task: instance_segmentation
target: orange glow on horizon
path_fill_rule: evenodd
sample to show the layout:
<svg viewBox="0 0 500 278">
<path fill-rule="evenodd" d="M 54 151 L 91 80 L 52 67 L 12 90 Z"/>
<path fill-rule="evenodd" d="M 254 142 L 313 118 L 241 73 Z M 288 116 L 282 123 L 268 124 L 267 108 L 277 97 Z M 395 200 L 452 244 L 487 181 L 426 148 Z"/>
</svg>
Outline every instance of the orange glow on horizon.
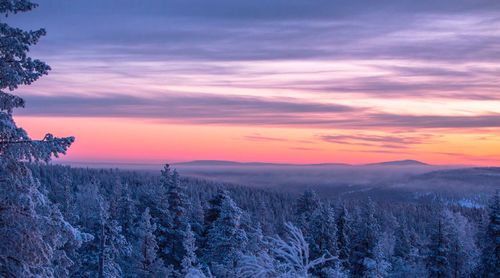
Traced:
<svg viewBox="0 0 500 278">
<path fill-rule="evenodd" d="M 491 151 L 500 149 L 500 140 L 494 133 L 488 138 L 483 130 L 480 138 L 465 131 L 433 131 L 439 135 L 437 140 L 409 146 L 403 149 L 392 149 L 378 148 L 361 144 L 342 144 L 327 142 L 318 138 L 318 134 L 335 134 L 347 132 L 339 130 L 263 127 L 257 126 L 185 125 L 157 122 L 150 120 L 121 118 L 31 117 L 15 117 L 18 124 L 27 130 L 33 138 L 41 138 L 45 133 L 50 132 L 58 136 L 76 136 L 76 141 L 63 160 L 81 162 L 148 163 L 167 163 L 205 159 L 228 160 L 246 162 L 257 161 L 261 162 L 294 163 L 300 164 L 333 162 L 338 163 L 360 164 L 392 160 L 413 159 L 437 165 L 446 164 L 480 165 L 489 166 L 500 165 L 500 155 Z"/>
</svg>

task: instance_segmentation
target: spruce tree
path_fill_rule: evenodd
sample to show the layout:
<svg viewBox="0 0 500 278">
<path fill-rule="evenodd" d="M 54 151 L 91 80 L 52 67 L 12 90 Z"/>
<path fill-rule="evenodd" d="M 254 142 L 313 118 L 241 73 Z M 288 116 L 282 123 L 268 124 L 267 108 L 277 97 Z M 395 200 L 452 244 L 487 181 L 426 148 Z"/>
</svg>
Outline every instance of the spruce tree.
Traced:
<svg viewBox="0 0 500 278">
<path fill-rule="evenodd" d="M 435 227 L 432 235 L 431 236 L 431 242 L 429 248 L 429 254 L 427 260 L 427 264 L 429 271 L 429 276 L 433 278 L 441 278 L 450 277 L 451 273 L 450 264 L 448 260 L 448 255 L 450 251 L 450 241 L 448 228 L 442 216 L 440 216 Z"/>
<path fill-rule="evenodd" d="M 489 207 L 489 221 L 483 241 L 484 247 L 482 251 L 480 267 L 480 271 L 483 277 L 493 278 L 494 277 L 500 277 L 500 192 L 497 191 Z"/>
<path fill-rule="evenodd" d="M 351 220 L 345 204 L 342 204 L 340 208 L 339 214 L 337 218 L 337 237 L 338 257 L 342 267 L 348 271 L 351 267 L 349 260 L 351 252 L 351 243 L 350 234 L 352 229 L 350 225 L 351 225 Z"/>
<path fill-rule="evenodd" d="M 135 242 L 133 246 L 133 253 L 132 257 L 133 265 L 132 269 L 137 277 L 165 277 L 167 274 L 167 270 L 161 260 L 157 255 L 158 249 L 158 244 L 154 232 L 156 229 L 156 225 L 152 223 L 152 221 L 149 209 L 147 207 L 142 214 L 134 230 Z"/>
<path fill-rule="evenodd" d="M 213 223 L 207 234 L 207 246 L 203 253 L 203 259 L 205 263 L 212 265 L 216 276 L 227 276 L 235 269 L 247 243 L 247 236 L 245 231 L 240 227 L 242 212 L 241 210 L 227 194 L 222 200 L 219 216 Z"/>
<path fill-rule="evenodd" d="M 166 263 L 173 266 L 179 272 L 182 268 L 182 262 L 186 254 L 186 250 L 183 244 L 190 231 L 190 227 L 187 217 L 187 210 L 188 206 L 185 186 L 180 182 L 180 178 L 176 170 L 171 171 L 167 164 L 162 172 L 162 183 L 166 190 L 168 205 L 167 210 L 168 218 L 170 221 L 164 234 L 165 242 L 162 250 L 165 255 L 165 259 Z"/>
<path fill-rule="evenodd" d="M 196 245 L 196 241 L 195 236 L 192 230 L 191 231 L 191 227 L 188 223 L 187 235 L 184 237 L 183 246 L 185 251 L 185 255 L 182 261 L 182 272 L 185 274 L 189 273 L 193 268 L 197 268 L 198 267 L 198 263 L 196 253 L 197 248 Z"/>
<path fill-rule="evenodd" d="M 335 213 L 333 207 L 329 204 L 321 204 L 312 215 L 309 225 L 309 230 L 310 234 L 306 237 L 310 247 L 310 252 L 312 257 L 318 257 L 324 254 L 328 254 L 331 256 L 337 256 L 337 241 L 336 237 L 337 233 L 337 229 L 335 219 Z M 332 260 L 320 267 L 334 267 L 337 262 Z M 315 272 L 319 272 L 318 268 Z"/>
<path fill-rule="evenodd" d="M 359 228 L 358 234 L 359 234 L 353 247 L 352 264 L 352 274 L 357 277 L 361 277 L 376 270 L 378 257 L 376 248 L 380 237 L 380 228 L 374 214 L 375 212 L 375 207 L 372 200 L 368 199 L 362 210 L 361 218 L 362 224 Z"/>
<path fill-rule="evenodd" d="M 320 206 L 320 202 L 319 198 L 314 190 L 308 189 L 296 200 L 295 209 L 295 215 L 300 228 L 305 228 L 312 215 Z M 307 235 L 307 231 L 306 232 Z"/>
<path fill-rule="evenodd" d="M 27 56 L 31 46 L 35 45 L 46 33 L 44 29 L 25 31 L 0 21 L 0 187 L 0 276 L 11 277 L 24 277 L 41 276 L 46 277 L 67 276 L 69 266 L 73 264 L 62 248 L 66 244 L 78 245 L 79 231 L 66 222 L 57 207 L 51 203 L 40 187 L 39 181 L 33 178 L 26 162 L 47 162 L 54 156 L 65 153 L 74 140 L 74 137 L 58 138 L 49 133 L 41 140 L 32 140 L 25 130 L 17 126 L 13 119 L 13 109 L 25 107 L 24 99 L 7 92 L 17 89 L 19 85 L 29 85 L 50 70 L 50 66 L 39 60 Z M 38 5 L 26 0 L 0 0 L 0 14 L 7 15 L 30 11 Z"/>
</svg>

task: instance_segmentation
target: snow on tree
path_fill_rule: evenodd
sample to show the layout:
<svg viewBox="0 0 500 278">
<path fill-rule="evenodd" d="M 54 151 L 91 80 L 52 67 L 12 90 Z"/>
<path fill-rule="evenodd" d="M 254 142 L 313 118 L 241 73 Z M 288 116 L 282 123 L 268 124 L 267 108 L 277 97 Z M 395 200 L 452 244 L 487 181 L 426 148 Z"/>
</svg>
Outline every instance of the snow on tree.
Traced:
<svg viewBox="0 0 500 278">
<path fill-rule="evenodd" d="M 308 232 L 308 228 L 307 230 L 308 222 L 312 215 L 320 206 L 320 201 L 315 191 L 311 189 L 307 189 L 296 201 L 295 208 L 295 215 L 298 226 L 299 226 L 307 236 Z"/>
<path fill-rule="evenodd" d="M 161 232 L 162 234 L 161 251 L 163 255 L 163 258 L 168 265 L 172 265 L 176 270 L 180 271 L 182 267 L 182 261 L 186 253 L 183 243 L 189 232 L 189 222 L 187 218 L 187 208 L 188 206 L 185 186 L 181 183 L 177 171 L 171 171 L 168 164 L 167 164 L 162 171 L 162 185 L 166 190 L 166 195 L 168 204 L 166 212 L 168 220 L 167 225 Z"/>
<path fill-rule="evenodd" d="M 356 277 L 380 277 L 388 267 L 387 262 L 383 257 L 381 250 L 380 239 L 381 236 L 380 227 L 376 218 L 375 217 L 375 205 L 371 199 L 367 199 L 369 200 L 363 205 L 357 229 L 357 236 L 353 245 L 351 260 L 351 273 Z"/>
<path fill-rule="evenodd" d="M 317 266 L 321 265 L 327 262 L 336 259 L 328 254 L 324 254 L 315 259 L 310 259 L 310 253 L 309 246 L 305 239 L 301 230 L 290 223 L 286 223 L 287 233 L 287 239 L 285 240 L 278 236 L 268 238 L 267 242 L 269 251 L 260 253 L 255 255 L 248 255 L 242 256 L 238 270 L 238 274 L 242 277 L 311 277 L 311 270 Z"/>
<path fill-rule="evenodd" d="M 380 235 L 380 228 L 377 220 L 374 215 L 375 211 L 375 206 L 372 200 L 368 199 L 364 205 L 361 212 L 360 226 L 358 228 L 356 242 L 354 243 L 352 257 L 352 273 L 354 276 L 361 277 L 378 270 L 378 265 L 381 261 L 379 257 L 379 254 L 376 249 Z"/>
<path fill-rule="evenodd" d="M 122 233 L 122 228 L 116 220 L 110 219 L 109 212 L 109 206 L 106 202 L 101 202 L 101 207 L 99 212 L 100 224 L 99 222 L 100 227 L 99 232 L 97 235 L 98 243 L 98 274 L 99 278 L 123 277 L 123 273 L 122 268 L 119 264 L 120 257 L 125 256 L 130 256 L 131 252 L 131 246 Z"/>
<path fill-rule="evenodd" d="M 484 245 L 481 256 L 481 261 L 479 269 L 482 277 L 500 277 L 500 195 L 499 191 L 497 191 L 491 202 L 489 209 L 489 222 L 486 229 L 486 233 L 484 234 L 484 238 L 481 239 Z"/>
<path fill-rule="evenodd" d="M 450 251 L 450 235 L 449 226 L 444 223 L 445 220 L 441 215 L 437 221 L 437 224 L 431 236 L 431 240 L 429 248 L 429 254 L 427 260 L 427 264 L 429 271 L 429 277 L 434 277 L 439 278 L 446 277 L 450 277 L 451 273 L 450 264 L 448 260 L 448 255 Z"/>
<path fill-rule="evenodd" d="M 287 224 L 286 226 L 288 230 L 288 242 L 283 240 L 279 237 L 272 238 L 272 246 L 271 251 L 277 259 L 286 263 L 287 272 L 295 273 L 303 277 L 307 277 L 309 275 L 309 271 L 318 265 L 323 264 L 334 258 L 327 254 L 323 254 L 319 257 L 311 260 L 310 255 L 309 246 L 305 240 L 301 230 L 291 224 Z"/>
<path fill-rule="evenodd" d="M 388 249 L 387 245 L 392 243 L 387 240 L 388 236 L 387 233 L 384 232 L 381 237 L 376 243 L 375 247 L 373 251 L 374 256 L 365 258 L 364 262 L 365 270 L 362 277 L 373 278 L 380 278 L 388 276 L 391 265 L 387 258 L 389 256 L 386 252 L 387 248 Z"/>
<path fill-rule="evenodd" d="M 124 234 L 129 234 L 129 230 L 134 224 L 134 219 L 139 214 L 136 207 L 135 202 L 130 196 L 130 191 L 126 182 L 122 182 L 117 176 L 114 183 L 112 183 L 112 190 L 109 203 L 110 203 L 110 218 L 117 220 L 121 224 L 122 228 Z"/>
<path fill-rule="evenodd" d="M 244 255 L 240 259 L 238 271 L 238 276 L 243 277 L 253 278 L 280 277 L 285 277 L 285 269 L 280 269 L 280 262 L 278 261 L 267 252 L 260 252 L 256 254 Z"/>
<path fill-rule="evenodd" d="M 391 262 L 392 266 L 390 277 L 407 277 L 413 275 L 423 277 L 427 276 L 427 274 L 424 263 L 419 252 L 419 247 L 417 241 L 417 234 L 407 226 L 405 221 L 396 228 L 394 250 Z"/>
<path fill-rule="evenodd" d="M 264 237 L 260 223 L 259 222 L 255 224 L 255 227 L 249 227 L 246 231 L 248 239 L 248 243 L 245 249 L 246 253 L 248 253 L 255 254 L 263 251 L 266 250 L 265 241 L 265 237 Z"/>
<path fill-rule="evenodd" d="M 197 248 L 196 245 L 196 239 L 190 225 L 188 223 L 187 229 L 187 233 L 185 237 L 184 236 L 183 246 L 185 251 L 185 255 L 182 261 L 182 265 L 183 273 L 189 273 L 189 271 L 197 267 L 198 265 L 196 253 Z"/>
<path fill-rule="evenodd" d="M 335 213 L 333 207 L 329 204 L 321 204 L 312 215 L 308 226 L 309 234 L 305 236 L 309 244 L 312 257 L 320 256 L 323 254 L 329 254 L 333 256 L 337 256 L 337 241 L 336 237 L 337 233 L 337 229 L 335 219 Z M 334 264 L 339 263 L 336 261 L 330 261 L 321 267 L 334 267 Z"/>
<path fill-rule="evenodd" d="M 247 243 L 247 236 L 244 230 L 240 227 L 240 223 L 242 212 L 227 193 L 221 193 L 227 195 L 221 199 L 220 210 L 218 218 L 213 223 L 207 235 L 207 245 L 205 250 L 203 250 L 203 261 L 209 265 L 210 265 L 216 276 L 225 276 L 230 274 L 237 264 Z"/>
<path fill-rule="evenodd" d="M 67 276 L 69 267 L 72 263 L 63 249 L 63 245 L 79 246 L 86 236 L 66 222 L 59 210 L 40 189 L 39 181 L 32 177 L 31 172 L 26 166 L 26 162 L 49 162 L 52 156 L 64 154 L 73 141 L 74 137 L 58 138 L 48 133 L 42 140 L 32 140 L 24 130 L 15 124 L 12 113 L 14 109 L 24 107 L 25 103 L 23 99 L 7 92 L 16 89 L 20 85 L 29 85 L 50 70 L 49 66 L 39 60 L 30 58 L 27 54 L 31 46 L 35 45 L 41 37 L 45 35 L 45 30 L 25 31 L 0 22 L 0 151 L 0 224 L 0 272 L 1 276 L 28 277 L 36 275 L 46 277 Z M 26 0 L 0 0 L 0 14 L 8 15 L 32 10 L 38 5 Z"/>
<path fill-rule="evenodd" d="M 448 256 L 453 277 L 468 277 L 473 274 L 473 270 L 476 266 L 479 258 L 479 250 L 476 245 L 474 238 L 476 230 L 464 216 L 457 212 L 452 212 L 448 210 L 444 212 L 446 221 L 450 226 L 450 253 Z"/>
<path fill-rule="evenodd" d="M 119 277 L 124 272 L 119 262 L 130 255 L 131 250 L 131 246 L 124 236 L 120 224 L 115 220 L 110 218 L 109 211 L 109 204 L 99 192 L 100 182 L 93 177 L 91 181 L 81 186 L 76 200 L 78 208 L 80 214 L 78 224 L 84 227 L 84 231 L 93 234 L 94 240 L 88 242 L 81 247 L 81 254 L 76 256 L 77 268 L 73 270 L 72 277 Z"/>
<path fill-rule="evenodd" d="M 203 270 L 199 268 L 195 267 L 188 269 L 186 275 L 185 274 L 184 278 L 213 278 L 216 276 L 213 276 L 209 268 L 206 268 Z"/>
<path fill-rule="evenodd" d="M 336 225 L 337 227 L 337 237 L 338 257 L 342 267 L 345 269 L 350 269 L 350 265 L 349 261 L 351 250 L 351 243 L 350 234 L 352 229 L 350 225 L 351 225 L 351 220 L 345 204 L 340 205 L 340 211 L 338 216 Z"/>
<path fill-rule="evenodd" d="M 158 246 L 154 232 L 156 229 L 156 225 L 152 223 L 152 220 L 149 208 L 146 208 L 136 226 L 134 229 L 134 233 L 136 240 L 133 249 L 132 258 L 134 266 L 133 269 L 136 277 L 166 277 L 168 273 L 161 259 L 157 257 Z"/>
<path fill-rule="evenodd" d="M 228 192 L 224 190 L 218 190 L 216 195 L 211 199 L 208 202 L 209 204 L 209 208 L 205 211 L 204 216 L 204 226 L 205 226 L 207 230 L 211 228 L 212 228 L 213 222 L 214 222 L 219 218 L 221 211 L 222 204 L 224 200 L 225 199 L 229 197 Z"/>
<path fill-rule="evenodd" d="M 221 208 L 223 200 L 228 197 L 228 192 L 224 190 L 217 190 L 216 195 L 208 201 L 208 208 L 205 210 L 204 215 L 203 231 L 200 239 L 198 253 L 204 252 L 207 247 L 208 243 L 208 235 L 209 231 L 213 228 L 214 223 L 220 216 Z"/>
</svg>

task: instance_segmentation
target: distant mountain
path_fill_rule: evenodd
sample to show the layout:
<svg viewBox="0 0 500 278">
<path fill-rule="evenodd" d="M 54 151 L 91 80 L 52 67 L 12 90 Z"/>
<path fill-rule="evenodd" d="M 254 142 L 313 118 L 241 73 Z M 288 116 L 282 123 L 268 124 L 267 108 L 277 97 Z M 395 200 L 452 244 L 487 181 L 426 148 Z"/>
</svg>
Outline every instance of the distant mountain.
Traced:
<svg viewBox="0 0 500 278">
<path fill-rule="evenodd" d="M 281 163 L 277 163 L 255 162 L 240 162 L 220 160 L 197 160 L 193 161 L 178 163 L 174 163 L 173 166 L 350 166 L 352 165 L 341 163 L 329 163 L 307 164 L 301 164 Z"/>
<path fill-rule="evenodd" d="M 354 166 L 354 165 L 343 163 L 324 163 L 304 164 L 282 163 L 251 162 L 241 162 L 221 160 L 195 160 L 187 162 L 174 163 L 175 166 L 304 166 L 308 167 L 321 166 Z M 360 165 L 361 166 L 431 166 L 428 164 L 415 160 L 401 160 L 397 161 L 390 161 L 375 163 Z"/>
<path fill-rule="evenodd" d="M 415 160 L 401 160 L 397 161 L 390 161 L 377 163 L 365 164 L 365 166 L 429 166 L 431 165 Z"/>
<path fill-rule="evenodd" d="M 184 162 L 180 163 L 176 163 L 173 165 L 180 166 L 261 166 L 278 165 L 282 166 L 289 165 L 291 164 L 276 164 L 272 163 L 254 162 L 237 162 L 233 161 L 217 160 L 196 160 L 194 161 Z"/>
<path fill-rule="evenodd" d="M 499 182 L 500 178 L 500 167 L 478 167 L 474 168 L 464 168 L 439 170 L 412 176 L 405 180 L 398 181 L 392 184 L 389 188 L 398 189 L 404 189 L 410 192 L 444 192 L 448 195 L 464 196 L 469 195 L 474 195 L 478 193 L 491 193 L 500 188 Z"/>
</svg>

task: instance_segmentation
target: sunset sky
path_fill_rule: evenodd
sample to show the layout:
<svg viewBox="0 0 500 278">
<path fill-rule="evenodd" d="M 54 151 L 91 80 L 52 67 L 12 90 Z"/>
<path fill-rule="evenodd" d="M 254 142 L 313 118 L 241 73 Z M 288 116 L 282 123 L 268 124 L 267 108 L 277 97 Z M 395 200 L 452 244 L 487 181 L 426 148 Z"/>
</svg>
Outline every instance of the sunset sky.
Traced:
<svg viewBox="0 0 500 278">
<path fill-rule="evenodd" d="M 27 107 L 16 112 L 16 121 L 36 138 L 50 131 L 59 136 L 76 135 L 76 142 L 64 159 L 68 161 L 160 163 L 204 159 L 302 163 L 343 162 L 356 164 L 399 159 L 415 159 L 436 164 L 500 165 L 500 1 L 468 0 L 416 1 L 251 0 L 244 1 L 228 0 L 151 0 L 143 1 L 121 0 L 39 0 L 40 7 L 32 12 L 10 16 L 7 21 L 15 26 L 26 28 L 46 27 L 48 34 L 31 52 L 33 56 L 47 62 L 54 70 L 31 86 L 24 86 L 15 92 L 27 100 Z"/>
</svg>

